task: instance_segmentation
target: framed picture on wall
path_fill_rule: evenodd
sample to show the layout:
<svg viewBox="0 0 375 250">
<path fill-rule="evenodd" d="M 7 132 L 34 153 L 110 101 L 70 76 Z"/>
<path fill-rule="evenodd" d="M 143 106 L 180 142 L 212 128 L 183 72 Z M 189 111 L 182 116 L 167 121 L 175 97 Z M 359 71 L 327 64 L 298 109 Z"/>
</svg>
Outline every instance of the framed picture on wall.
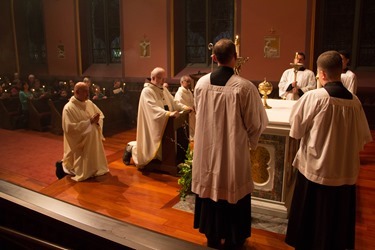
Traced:
<svg viewBox="0 0 375 250">
<path fill-rule="evenodd" d="M 280 56 L 280 37 L 278 36 L 273 35 L 271 36 L 265 36 L 264 39 L 264 46 L 263 51 L 264 49 L 264 57 L 267 58 L 279 58 Z"/>
<path fill-rule="evenodd" d="M 58 46 L 57 44 L 57 55 L 59 59 L 64 59 L 65 57 L 65 48 L 63 44 L 59 44 Z"/>
</svg>

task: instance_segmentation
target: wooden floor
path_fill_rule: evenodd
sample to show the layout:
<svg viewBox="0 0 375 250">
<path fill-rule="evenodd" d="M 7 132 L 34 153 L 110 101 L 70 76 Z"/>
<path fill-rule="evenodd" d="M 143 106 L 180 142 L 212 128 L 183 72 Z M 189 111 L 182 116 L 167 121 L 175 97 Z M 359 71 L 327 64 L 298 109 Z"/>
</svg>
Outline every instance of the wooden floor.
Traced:
<svg viewBox="0 0 375 250">
<path fill-rule="evenodd" d="M 104 176 L 78 183 L 67 177 L 46 186 L 24 176 L 19 176 L 10 170 L 6 174 L 0 173 L 1 178 L 14 183 L 34 190 L 47 195 L 90 210 L 102 214 L 155 231 L 202 245 L 207 244 L 204 236 L 192 228 L 193 220 L 193 214 L 171 208 L 179 201 L 177 177 L 172 176 L 161 173 L 142 173 L 133 166 L 125 166 L 122 162 L 121 158 L 126 142 L 134 140 L 136 131 L 133 129 L 107 138 L 105 142 L 105 148 L 115 153 L 108 157 L 110 173 Z M 358 189 L 356 239 L 356 249 L 375 249 L 375 141 L 365 147 L 365 151 L 361 153 L 361 170 L 358 182 Z M 246 249 L 293 249 L 284 244 L 284 235 L 269 232 L 257 229 L 252 229 L 252 236 L 246 241 Z M 375 131 L 372 136 L 375 137 Z"/>
</svg>

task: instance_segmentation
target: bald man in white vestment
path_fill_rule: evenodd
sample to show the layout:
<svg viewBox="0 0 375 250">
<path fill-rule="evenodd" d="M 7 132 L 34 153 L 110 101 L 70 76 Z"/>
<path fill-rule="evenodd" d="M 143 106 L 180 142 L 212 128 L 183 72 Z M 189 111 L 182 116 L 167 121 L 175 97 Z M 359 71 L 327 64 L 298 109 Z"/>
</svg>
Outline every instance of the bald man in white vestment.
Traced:
<svg viewBox="0 0 375 250">
<path fill-rule="evenodd" d="M 62 125 L 64 133 L 64 152 L 62 161 L 56 162 L 56 174 L 59 179 L 68 174 L 73 175 L 72 179 L 76 181 L 82 181 L 92 177 L 103 175 L 109 171 L 106 157 L 103 145 L 104 138 L 102 134 L 103 122 L 104 115 L 101 111 L 93 102 L 89 100 L 89 86 L 83 82 L 78 82 L 74 88 L 74 95 L 64 107 L 62 117 Z"/>
<path fill-rule="evenodd" d="M 310 70 L 304 67 L 305 58 L 305 54 L 301 52 L 298 52 L 294 61 L 295 64 L 301 64 L 302 66 L 298 70 L 296 74 L 294 68 L 290 68 L 284 71 L 278 85 L 279 91 L 279 95 L 282 99 L 291 100 L 297 100 L 305 93 L 313 89 L 316 89 L 316 79 L 314 73 Z"/>
<path fill-rule="evenodd" d="M 169 118 L 172 117 L 176 118 L 180 115 L 179 111 L 191 111 L 192 108 L 182 104 L 175 102 L 173 97 L 167 88 L 163 86 L 167 74 L 163 68 L 157 67 L 151 73 L 151 78 L 150 82 L 146 82 L 140 96 L 138 109 L 137 130 L 136 141 L 129 142 L 126 148 L 123 160 L 126 165 L 130 165 L 130 158 L 132 158 L 136 166 L 141 169 L 143 168 L 154 159 L 162 160 L 162 149 L 161 144 L 164 132 Z"/>
<path fill-rule="evenodd" d="M 326 51 L 317 58 L 317 69 L 319 82 L 323 87 L 309 92 L 304 95 L 294 104 L 290 116 L 290 137 L 300 140 L 300 146 L 292 164 L 298 171 L 289 217 L 286 242 L 297 249 L 355 249 L 356 199 L 356 183 L 360 168 L 359 152 L 363 149 L 365 144 L 373 140 L 364 111 L 358 98 L 344 87 L 341 81 L 342 61 L 338 51 Z"/>
</svg>

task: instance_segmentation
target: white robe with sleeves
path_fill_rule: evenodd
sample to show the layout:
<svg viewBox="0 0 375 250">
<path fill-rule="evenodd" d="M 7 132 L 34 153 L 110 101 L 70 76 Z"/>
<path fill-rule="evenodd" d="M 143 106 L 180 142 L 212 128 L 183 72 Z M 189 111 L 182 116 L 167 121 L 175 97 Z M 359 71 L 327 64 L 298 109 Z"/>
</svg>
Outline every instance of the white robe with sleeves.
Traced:
<svg viewBox="0 0 375 250">
<path fill-rule="evenodd" d="M 145 83 L 142 91 L 140 97 L 138 109 L 137 130 L 136 143 L 132 142 L 129 144 L 133 145 L 132 152 L 132 157 L 136 166 L 142 168 L 155 158 L 161 160 L 162 155 L 161 144 L 162 139 L 171 111 L 181 111 L 187 108 L 186 106 L 175 102 L 173 97 L 166 87 L 160 88 L 150 83 Z M 168 111 L 164 109 L 168 105 Z"/>
<path fill-rule="evenodd" d="M 356 75 L 350 70 L 345 71 L 347 72 L 341 74 L 341 80 L 343 84 L 352 94 L 356 94 L 357 90 L 357 86 L 358 84 Z"/>
<path fill-rule="evenodd" d="M 102 133 L 103 120 L 104 116 L 100 109 L 90 100 L 83 102 L 80 101 L 73 96 L 68 103 L 64 106 L 62 118 L 62 123 L 64 134 L 64 149 L 63 164 L 64 168 L 68 170 L 75 176 L 71 178 L 76 181 L 82 181 L 91 177 L 102 175 L 108 172 L 107 161 L 102 141 L 104 139 Z M 99 124 L 91 124 L 89 119 L 97 113 L 100 114 Z"/>
<path fill-rule="evenodd" d="M 363 148 L 366 143 L 372 141 L 372 136 L 361 103 L 357 97 L 353 94 L 353 99 L 344 99 L 331 97 L 323 87 L 305 94 L 293 107 L 290 116 L 290 123 L 291 125 L 290 136 L 297 139 L 301 139 L 300 146 L 292 165 L 299 170 L 307 179 L 318 184 L 330 186 L 351 185 L 355 184 L 358 176 L 360 164 L 359 153 Z"/>
<path fill-rule="evenodd" d="M 190 90 L 185 88 L 181 86 L 182 87 L 179 87 L 176 93 L 174 98 L 176 101 L 185 105 L 193 108 L 194 106 L 194 99 L 193 94 Z M 189 134 L 190 140 L 193 140 L 194 139 L 195 127 L 195 120 L 196 122 L 195 112 L 190 112 L 189 115 Z"/>
<path fill-rule="evenodd" d="M 225 86 L 212 85 L 210 81 L 210 73 L 199 79 L 195 89 L 196 125 L 193 160 L 192 175 L 192 191 L 197 194 L 200 198 L 209 198 L 214 201 L 225 200 L 233 204 L 253 191 L 254 186 L 251 172 L 250 149 L 256 149 L 259 137 L 266 127 L 268 123 L 268 118 L 257 89 L 253 83 L 237 75 L 232 75 Z"/>
<path fill-rule="evenodd" d="M 284 71 L 278 85 L 279 89 L 279 96 L 284 99 L 289 100 L 297 100 L 301 97 L 297 94 L 293 94 L 292 92 L 287 92 L 287 90 L 289 86 L 294 81 L 295 75 L 294 70 L 295 69 L 291 68 Z M 317 87 L 316 78 L 314 74 L 311 70 L 307 69 L 305 69 L 305 70 L 297 72 L 297 86 L 305 93 Z"/>
</svg>

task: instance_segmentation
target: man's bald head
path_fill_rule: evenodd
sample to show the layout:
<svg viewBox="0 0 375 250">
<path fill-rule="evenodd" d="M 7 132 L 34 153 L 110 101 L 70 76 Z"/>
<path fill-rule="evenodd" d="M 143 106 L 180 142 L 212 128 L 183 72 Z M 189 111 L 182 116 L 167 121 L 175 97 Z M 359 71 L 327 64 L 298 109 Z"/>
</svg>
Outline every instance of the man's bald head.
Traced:
<svg viewBox="0 0 375 250">
<path fill-rule="evenodd" d="M 79 82 L 75 84 L 74 89 L 74 95 L 76 98 L 77 99 L 82 102 L 87 100 L 89 96 L 89 86 L 84 82 Z"/>
<path fill-rule="evenodd" d="M 151 83 L 152 83 L 158 86 L 158 87 L 162 87 L 165 79 L 166 77 L 166 73 L 164 69 L 160 67 L 157 67 L 151 71 Z"/>
</svg>

